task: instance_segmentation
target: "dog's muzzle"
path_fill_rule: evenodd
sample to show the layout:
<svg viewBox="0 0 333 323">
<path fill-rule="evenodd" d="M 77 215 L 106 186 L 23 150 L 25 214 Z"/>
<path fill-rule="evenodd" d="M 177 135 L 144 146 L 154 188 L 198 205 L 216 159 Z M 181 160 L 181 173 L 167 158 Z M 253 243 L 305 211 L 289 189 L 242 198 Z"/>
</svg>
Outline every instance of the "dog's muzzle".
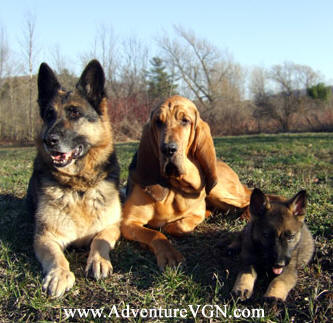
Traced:
<svg viewBox="0 0 333 323">
<path fill-rule="evenodd" d="M 71 143 L 67 144 L 63 142 L 61 134 L 56 133 L 49 133 L 44 139 L 44 148 L 51 158 L 53 166 L 58 168 L 67 166 L 74 160 L 79 158 L 83 156 L 85 152 L 85 144 L 80 140 L 71 140 Z"/>
<path fill-rule="evenodd" d="M 74 160 L 78 158 L 82 155 L 83 151 L 83 145 L 79 145 L 72 150 L 65 152 L 53 151 L 49 152 L 54 166 L 57 167 L 64 167 L 68 165 Z"/>
<path fill-rule="evenodd" d="M 161 151 L 163 155 L 167 157 L 171 157 L 177 152 L 178 148 L 178 147 L 177 143 L 172 142 L 170 143 L 163 143 L 161 146 Z"/>
</svg>

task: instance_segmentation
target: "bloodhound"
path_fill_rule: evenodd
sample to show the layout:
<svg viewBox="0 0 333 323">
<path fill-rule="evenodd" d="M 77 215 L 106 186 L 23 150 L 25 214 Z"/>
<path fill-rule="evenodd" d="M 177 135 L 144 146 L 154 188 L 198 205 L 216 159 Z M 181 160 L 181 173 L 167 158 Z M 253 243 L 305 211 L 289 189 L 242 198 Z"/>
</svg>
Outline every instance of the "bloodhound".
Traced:
<svg viewBox="0 0 333 323">
<path fill-rule="evenodd" d="M 123 210 L 122 233 L 126 239 L 138 241 L 146 245 L 156 254 L 158 266 L 162 269 L 168 265 L 172 266 L 182 261 L 183 257 L 171 244 L 163 233 L 151 228 L 162 228 L 164 232 L 174 235 L 182 235 L 190 232 L 210 214 L 206 209 L 206 202 L 215 207 L 224 208 L 229 205 L 241 208 L 246 207 L 249 203 L 251 191 L 240 182 L 236 173 L 227 165 L 223 162 L 217 161 L 213 141 L 208 124 L 202 120 L 196 107 L 190 100 L 180 96 L 173 96 L 152 111 L 149 122 L 144 126 L 142 136 L 138 150 L 131 163 L 128 184 L 128 195 Z"/>
</svg>

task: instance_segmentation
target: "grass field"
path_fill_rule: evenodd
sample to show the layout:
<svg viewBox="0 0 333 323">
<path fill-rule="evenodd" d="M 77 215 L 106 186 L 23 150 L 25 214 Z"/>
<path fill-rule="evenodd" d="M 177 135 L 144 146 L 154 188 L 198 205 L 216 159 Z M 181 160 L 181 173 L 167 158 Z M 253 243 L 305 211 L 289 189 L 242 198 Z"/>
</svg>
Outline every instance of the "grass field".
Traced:
<svg viewBox="0 0 333 323">
<path fill-rule="evenodd" d="M 186 238 L 170 238 L 175 246 L 186 258 L 186 264 L 182 267 L 168 270 L 162 274 L 158 270 L 153 254 L 136 243 L 120 240 L 111 255 L 114 271 L 112 278 L 98 282 L 85 278 L 84 271 L 88 251 L 71 249 L 65 252 L 76 278 L 76 286 L 61 299 L 50 299 L 41 291 L 42 271 L 32 251 L 32 227 L 30 215 L 26 212 L 24 199 L 35 153 L 33 148 L 0 148 L 0 322 L 37 321 L 66 321 L 65 309 L 105 309 L 101 319 L 93 318 L 92 313 L 85 319 L 80 319 L 78 312 L 71 321 L 120 321 L 115 316 L 105 319 L 114 304 L 120 312 L 128 303 L 131 308 L 158 308 L 189 309 L 188 305 L 226 305 L 229 323 L 238 320 L 230 317 L 235 309 L 264 309 L 265 318 L 251 320 L 266 322 L 329 322 L 332 318 L 333 294 L 332 290 L 333 250 L 332 230 L 333 226 L 333 168 L 332 164 L 333 150 L 333 134 L 307 134 L 269 135 L 215 138 L 217 156 L 224 159 L 239 175 L 242 181 L 251 187 L 258 187 L 267 192 L 291 196 L 303 188 L 308 191 L 308 212 L 306 220 L 315 239 L 316 249 L 312 262 L 300 273 L 296 288 L 292 290 L 285 304 L 263 304 L 262 296 L 267 284 L 265 277 L 259 279 L 253 298 L 244 304 L 231 298 L 230 293 L 239 265 L 239 259 L 225 257 L 224 246 L 231 239 L 234 232 L 240 231 L 245 223 L 236 217 L 239 212 L 233 211 L 223 214 L 217 212 Z M 121 183 L 125 182 L 129 163 L 138 143 L 117 144 L 118 159 L 121 165 Z M 190 314 L 185 322 L 210 321 L 203 317 L 200 310 L 196 321 Z M 160 321 L 180 321 L 169 318 Z M 141 321 L 131 317 L 130 321 Z"/>
</svg>

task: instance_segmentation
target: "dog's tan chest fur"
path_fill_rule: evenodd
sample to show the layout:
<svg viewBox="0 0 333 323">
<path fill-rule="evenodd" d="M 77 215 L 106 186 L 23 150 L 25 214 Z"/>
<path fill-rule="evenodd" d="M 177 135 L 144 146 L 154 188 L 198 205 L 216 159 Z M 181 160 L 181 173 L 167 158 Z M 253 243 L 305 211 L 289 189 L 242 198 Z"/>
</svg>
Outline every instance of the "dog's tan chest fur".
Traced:
<svg viewBox="0 0 333 323">
<path fill-rule="evenodd" d="M 184 196 L 183 194 L 175 192 L 174 190 L 170 190 L 168 194 L 164 200 L 160 202 L 155 202 L 154 207 L 154 218 L 148 224 L 154 227 L 162 227 L 166 224 L 176 221 L 189 215 L 199 215 L 204 213 L 206 204 L 204 200 L 206 195 L 203 189 L 199 195 L 195 195 L 192 197 Z"/>
<path fill-rule="evenodd" d="M 120 221 L 121 213 L 119 200 L 114 193 L 115 189 L 114 184 L 106 181 L 102 181 L 95 187 L 88 189 L 86 192 L 82 193 L 68 189 L 62 189 L 55 185 L 49 184 L 44 190 L 44 195 L 41 201 L 39 210 L 43 210 L 38 215 L 37 231 L 52 233 L 56 239 L 64 247 L 72 244 L 79 246 L 88 244 L 95 235 L 106 227 Z"/>
</svg>

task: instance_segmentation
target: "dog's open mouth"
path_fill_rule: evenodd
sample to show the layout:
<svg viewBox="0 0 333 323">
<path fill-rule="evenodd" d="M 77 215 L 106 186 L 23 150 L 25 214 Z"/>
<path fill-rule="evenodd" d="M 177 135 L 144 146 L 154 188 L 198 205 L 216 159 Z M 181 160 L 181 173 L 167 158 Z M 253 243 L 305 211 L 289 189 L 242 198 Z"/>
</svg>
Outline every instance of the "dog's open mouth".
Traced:
<svg viewBox="0 0 333 323">
<path fill-rule="evenodd" d="M 272 267 L 272 270 L 275 275 L 279 275 L 283 272 L 283 268 L 285 267 Z"/>
<path fill-rule="evenodd" d="M 75 159 L 76 159 L 81 156 L 81 155 L 83 151 L 83 147 L 82 145 L 78 145 L 74 150 L 67 152 L 62 152 L 54 151 L 50 152 L 50 155 L 52 159 L 54 167 L 64 167 L 68 165 Z"/>
<path fill-rule="evenodd" d="M 171 162 L 168 162 L 166 166 L 165 167 L 165 174 L 170 177 L 170 176 L 175 177 L 179 177 L 180 175 L 180 174 L 179 170 L 177 166 Z"/>
</svg>

